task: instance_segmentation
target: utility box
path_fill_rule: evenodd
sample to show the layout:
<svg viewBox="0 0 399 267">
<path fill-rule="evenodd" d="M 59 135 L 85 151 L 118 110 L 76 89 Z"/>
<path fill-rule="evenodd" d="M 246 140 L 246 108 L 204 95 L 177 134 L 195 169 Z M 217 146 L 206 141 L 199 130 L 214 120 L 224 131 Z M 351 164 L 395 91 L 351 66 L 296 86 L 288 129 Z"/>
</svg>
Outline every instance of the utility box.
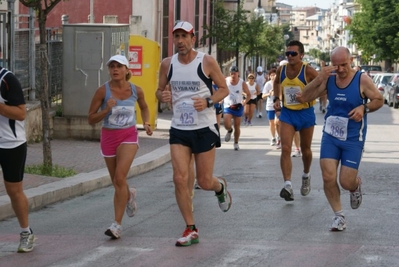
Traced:
<svg viewBox="0 0 399 267">
<path fill-rule="evenodd" d="M 157 125 L 158 105 L 158 101 L 155 94 L 158 84 L 158 75 L 160 63 L 160 47 L 159 43 L 139 35 L 130 35 L 128 52 L 129 68 L 132 73 L 131 82 L 136 85 L 142 88 L 144 93 L 146 102 L 148 106 L 150 114 L 149 122 L 152 129 L 155 129 Z M 137 123 L 138 125 L 143 123 L 139 106 L 137 103 L 136 107 Z"/>
<path fill-rule="evenodd" d="M 109 74 L 106 64 L 110 57 L 117 54 L 127 56 L 129 41 L 129 25 L 125 24 L 102 24 L 81 23 L 77 24 L 67 24 L 63 25 L 63 67 L 62 110 L 63 116 L 83 116 L 87 117 L 92 98 L 97 88 L 109 80 Z"/>
</svg>

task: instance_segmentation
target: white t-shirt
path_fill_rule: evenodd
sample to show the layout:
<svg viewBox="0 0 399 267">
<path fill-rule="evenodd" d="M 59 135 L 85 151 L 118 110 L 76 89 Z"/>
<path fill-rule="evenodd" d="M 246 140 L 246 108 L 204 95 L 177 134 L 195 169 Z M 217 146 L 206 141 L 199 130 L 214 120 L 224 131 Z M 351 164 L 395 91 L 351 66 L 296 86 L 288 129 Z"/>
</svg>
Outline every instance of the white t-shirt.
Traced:
<svg viewBox="0 0 399 267">
<path fill-rule="evenodd" d="M 252 86 L 248 83 L 250 82 L 247 82 L 247 85 L 250 92 L 250 99 L 255 99 L 257 98 L 256 85 L 258 84 L 254 83 Z"/>
<path fill-rule="evenodd" d="M 274 106 L 273 99 L 274 101 L 274 96 L 268 96 L 267 98 L 266 107 L 266 111 L 270 111 L 274 110 Z M 272 82 L 271 80 L 267 82 L 263 88 L 262 93 L 262 94 L 266 94 L 270 93 L 273 89 L 273 80 Z"/>
</svg>

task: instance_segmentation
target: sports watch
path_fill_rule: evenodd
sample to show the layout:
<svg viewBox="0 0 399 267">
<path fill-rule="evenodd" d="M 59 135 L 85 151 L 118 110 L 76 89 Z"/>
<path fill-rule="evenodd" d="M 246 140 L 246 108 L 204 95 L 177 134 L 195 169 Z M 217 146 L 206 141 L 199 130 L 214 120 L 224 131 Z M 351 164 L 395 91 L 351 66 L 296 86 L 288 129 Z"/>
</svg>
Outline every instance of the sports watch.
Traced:
<svg viewBox="0 0 399 267">
<path fill-rule="evenodd" d="M 206 98 L 207 103 L 207 107 L 209 108 L 213 106 L 214 103 L 213 103 L 212 99 L 208 97 L 209 98 Z"/>
<path fill-rule="evenodd" d="M 364 108 L 364 112 L 365 114 L 370 112 L 370 110 L 367 105 L 368 104 L 363 104 Z"/>
</svg>

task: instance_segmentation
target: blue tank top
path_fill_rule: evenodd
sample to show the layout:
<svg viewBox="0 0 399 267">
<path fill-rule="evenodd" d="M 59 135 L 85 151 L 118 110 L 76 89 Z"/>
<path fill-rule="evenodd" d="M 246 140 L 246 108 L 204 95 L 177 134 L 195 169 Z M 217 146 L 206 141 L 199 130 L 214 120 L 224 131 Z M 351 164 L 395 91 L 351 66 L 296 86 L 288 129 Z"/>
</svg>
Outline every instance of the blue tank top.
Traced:
<svg viewBox="0 0 399 267">
<path fill-rule="evenodd" d="M 136 120 L 135 105 L 137 101 L 137 93 L 136 88 L 134 84 L 130 83 L 132 92 L 132 95 L 128 98 L 124 100 L 120 100 L 116 99 L 117 103 L 115 107 L 113 107 L 111 111 L 107 113 L 103 120 L 102 126 L 105 128 L 116 129 L 124 129 L 129 128 L 136 125 Z M 103 102 L 101 106 L 101 110 L 105 110 L 107 101 L 111 96 L 111 92 L 110 87 L 108 81 L 105 84 L 106 91 L 105 96 Z"/>
<path fill-rule="evenodd" d="M 339 88 L 336 84 L 336 76 L 329 77 L 327 84 L 327 92 L 329 104 L 325 118 L 323 129 L 324 132 L 333 136 L 341 140 L 358 141 L 365 141 L 367 129 L 367 113 L 359 123 L 349 118 L 348 113 L 353 109 L 368 102 L 367 98 L 363 98 L 360 91 L 360 78 L 362 73 L 357 71 L 352 80 L 346 88 Z"/>
</svg>

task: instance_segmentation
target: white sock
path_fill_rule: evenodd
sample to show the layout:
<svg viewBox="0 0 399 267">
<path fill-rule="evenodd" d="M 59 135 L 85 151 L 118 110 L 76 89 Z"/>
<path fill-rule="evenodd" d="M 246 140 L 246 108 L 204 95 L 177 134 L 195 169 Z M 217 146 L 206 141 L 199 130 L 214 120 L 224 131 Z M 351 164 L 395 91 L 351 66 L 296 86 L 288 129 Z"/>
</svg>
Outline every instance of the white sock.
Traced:
<svg viewBox="0 0 399 267">
<path fill-rule="evenodd" d="M 30 227 L 29 226 L 26 228 L 21 228 L 21 232 L 27 232 L 31 233 Z"/>
<path fill-rule="evenodd" d="M 293 186 L 292 185 L 292 184 L 290 180 L 286 180 L 288 181 L 285 181 L 285 185 Z"/>
<path fill-rule="evenodd" d="M 302 177 L 307 178 L 309 177 L 309 173 L 303 173 Z"/>
</svg>

